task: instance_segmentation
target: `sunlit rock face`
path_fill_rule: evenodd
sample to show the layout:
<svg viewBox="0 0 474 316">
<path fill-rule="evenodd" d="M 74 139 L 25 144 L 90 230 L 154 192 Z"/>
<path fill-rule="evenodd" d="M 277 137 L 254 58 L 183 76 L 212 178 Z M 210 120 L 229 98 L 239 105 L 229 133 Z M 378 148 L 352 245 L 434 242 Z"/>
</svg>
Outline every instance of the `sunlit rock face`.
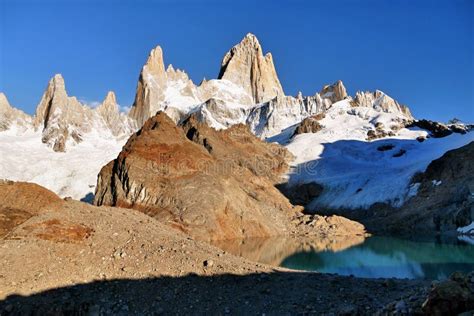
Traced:
<svg viewBox="0 0 474 316">
<path fill-rule="evenodd" d="M 255 35 L 248 33 L 240 43 L 233 47 L 230 51 L 226 53 L 222 61 L 218 79 L 223 79 L 228 80 L 241 87 L 251 96 L 254 104 L 265 102 L 270 100 L 278 96 L 284 96 L 283 90 L 276 73 L 271 53 L 267 53 L 264 57 L 261 45 Z"/>
<path fill-rule="evenodd" d="M 193 116 L 181 126 L 177 126 L 164 112 L 160 112 L 155 116 L 149 119 L 140 130 L 131 137 L 117 158 L 104 167 L 99 174 L 95 200 L 95 204 L 133 208 L 144 212 L 175 228 L 183 231 L 198 239 L 221 239 L 270 236 L 288 233 L 290 222 L 289 218 L 296 213 L 291 203 L 273 186 L 279 175 L 286 170 L 286 161 L 289 157 L 287 152 L 277 145 L 265 143 L 257 138 L 243 125 L 237 125 L 225 130 L 217 131 L 199 122 Z"/>
<path fill-rule="evenodd" d="M 64 152 L 68 146 L 72 146 L 81 142 L 84 136 L 93 131 L 106 138 L 108 133 L 116 137 L 126 137 L 132 133 L 134 123 L 125 115 L 120 114 L 113 92 L 109 92 L 103 104 L 96 109 L 91 108 L 82 104 L 77 98 L 68 96 L 66 89 L 65 82 L 61 74 L 57 74 L 50 80 L 46 89 L 36 110 L 36 114 L 33 120 L 34 129 L 42 131 L 42 142 L 48 145 L 55 151 L 60 152 Z"/>
<path fill-rule="evenodd" d="M 408 119 L 414 119 L 408 107 L 400 104 L 395 100 L 380 90 L 376 90 L 375 92 L 364 92 L 358 91 L 353 101 L 353 106 L 368 107 L 385 112 L 390 113 L 399 113 L 403 115 Z"/>
<path fill-rule="evenodd" d="M 15 108 L 11 106 L 5 94 L 0 92 L 0 132 L 5 131 L 11 128 L 18 128 L 24 130 L 31 126 L 32 118 L 28 115 L 22 111 Z"/>
</svg>

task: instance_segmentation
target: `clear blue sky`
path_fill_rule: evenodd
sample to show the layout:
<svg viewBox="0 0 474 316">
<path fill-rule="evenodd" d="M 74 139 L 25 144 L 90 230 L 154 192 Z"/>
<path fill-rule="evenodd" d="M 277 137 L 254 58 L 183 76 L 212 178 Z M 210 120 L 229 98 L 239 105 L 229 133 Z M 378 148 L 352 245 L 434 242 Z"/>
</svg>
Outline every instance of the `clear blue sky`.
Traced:
<svg viewBox="0 0 474 316">
<path fill-rule="evenodd" d="M 50 78 L 56 73 L 63 73 L 69 94 L 91 101 L 101 101 L 108 90 L 115 90 L 120 105 L 132 105 L 139 72 L 151 48 L 159 44 L 164 50 L 165 62 L 186 70 L 195 83 L 199 83 L 202 78 L 216 78 L 223 54 L 248 32 L 256 33 L 265 51 L 272 51 L 279 77 L 287 94 L 296 94 L 300 89 L 305 95 L 313 94 L 325 84 L 342 79 L 351 94 L 358 90 L 382 90 L 410 107 L 417 117 L 446 121 L 454 116 L 474 122 L 474 1 L 466 0 L 436 1 L 288 1 L 86 1 L 44 1 L 0 0 L 0 91 L 4 91 L 13 105 L 32 114 Z"/>
</svg>

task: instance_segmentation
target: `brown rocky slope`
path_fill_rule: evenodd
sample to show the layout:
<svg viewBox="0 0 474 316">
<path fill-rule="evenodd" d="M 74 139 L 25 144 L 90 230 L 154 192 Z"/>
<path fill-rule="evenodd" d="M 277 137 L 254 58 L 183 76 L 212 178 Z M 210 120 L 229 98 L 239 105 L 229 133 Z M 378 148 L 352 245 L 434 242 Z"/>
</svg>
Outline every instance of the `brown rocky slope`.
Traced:
<svg viewBox="0 0 474 316">
<path fill-rule="evenodd" d="M 264 237 L 289 234 L 298 231 L 302 233 L 309 229 L 309 225 L 296 226 L 307 220 L 275 187 L 281 173 L 287 169 L 287 161 L 290 157 L 288 152 L 277 145 L 263 142 L 250 133 L 245 125 L 236 125 L 226 130 L 217 131 L 197 121 L 194 116 L 189 117 L 181 126 L 177 126 L 164 112 L 160 113 L 146 121 L 142 129 L 131 137 L 117 158 L 100 171 L 94 204 L 133 208 L 143 212 L 174 228 L 178 229 L 198 239 L 209 240 L 255 237 Z M 339 225 L 323 225 L 329 234 L 336 230 L 344 234 L 364 234 L 363 225 L 339 218 Z"/>
</svg>

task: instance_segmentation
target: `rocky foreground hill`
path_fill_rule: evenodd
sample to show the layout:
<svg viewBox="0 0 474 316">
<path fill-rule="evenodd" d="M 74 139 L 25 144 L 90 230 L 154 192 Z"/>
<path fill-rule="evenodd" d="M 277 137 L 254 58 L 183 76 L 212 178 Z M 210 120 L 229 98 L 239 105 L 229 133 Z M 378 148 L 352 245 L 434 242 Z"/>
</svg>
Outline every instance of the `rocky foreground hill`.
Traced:
<svg viewBox="0 0 474 316">
<path fill-rule="evenodd" d="M 205 313 L 212 312 L 238 314 L 285 313 L 301 313 L 372 314 L 376 312 L 442 312 L 466 310 L 472 303 L 469 290 L 470 279 L 458 276 L 452 281 L 435 286 L 430 295 L 425 281 L 391 280 L 369 280 L 315 273 L 297 272 L 248 261 L 225 252 L 204 242 L 197 241 L 145 214 L 133 210 L 111 207 L 97 207 L 69 199 L 63 200 L 53 193 L 35 184 L 1 181 L 0 186 L 2 201 L 0 208 L 0 311 L 1 315 L 86 314 L 134 314 Z"/>
</svg>

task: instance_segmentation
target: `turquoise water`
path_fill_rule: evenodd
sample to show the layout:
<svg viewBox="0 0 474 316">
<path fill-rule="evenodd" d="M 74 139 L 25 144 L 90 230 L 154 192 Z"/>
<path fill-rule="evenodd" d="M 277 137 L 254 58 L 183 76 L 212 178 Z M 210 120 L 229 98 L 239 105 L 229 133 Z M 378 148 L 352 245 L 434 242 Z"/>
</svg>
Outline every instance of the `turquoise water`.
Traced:
<svg viewBox="0 0 474 316">
<path fill-rule="evenodd" d="M 370 237 L 360 244 L 338 251 L 299 251 L 287 256 L 281 261 L 280 266 L 301 270 L 307 270 L 344 275 L 352 275 L 357 277 L 376 278 L 390 278 L 429 279 L 443 279 L 456 271 L 468 272 L 474 270 L 474 245 L 461 241 L 453 244 L 429 242 L 417 242 L 385 237 Z"/>
</svg>

